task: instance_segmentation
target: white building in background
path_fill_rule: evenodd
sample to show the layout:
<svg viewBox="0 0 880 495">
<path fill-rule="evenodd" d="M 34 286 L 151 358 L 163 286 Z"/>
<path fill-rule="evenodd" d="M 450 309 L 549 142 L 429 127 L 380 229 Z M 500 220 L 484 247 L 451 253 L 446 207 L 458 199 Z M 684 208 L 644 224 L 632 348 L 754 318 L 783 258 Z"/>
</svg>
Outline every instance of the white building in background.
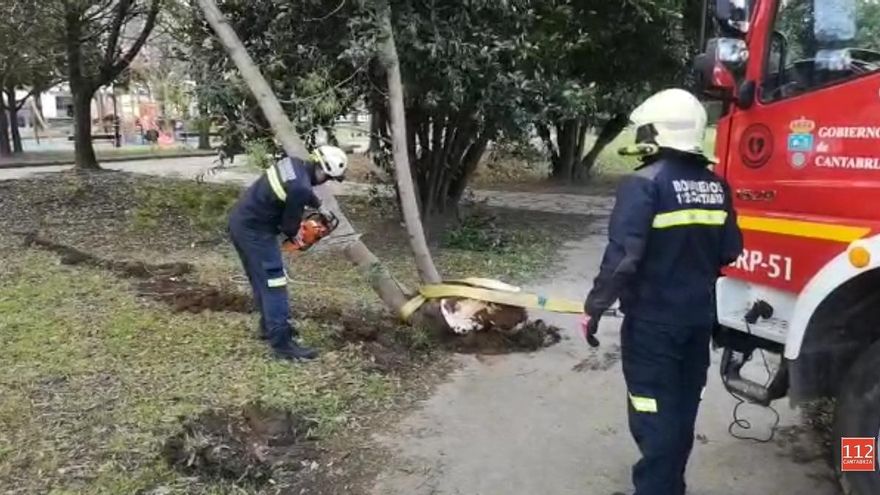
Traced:
<svg viewBox="0 0 880 495">
<path fill-rule="evenodd" d="M 103 88 L 94 95 L 91 104 L 91 116 L 94 124 L 98 126 L 102 117 L 107 123 L 111 122 L 114 114 L 120 117 L 123 127 L 131 130 L 144 118 L 155 119 L 158 113 L 157 102 L 148 95 L 146 91 L 133 89 L 117 92 L 114 110 L 113 88 Z M 51 88 L 40 95 L 39 99 L 42 109 L 42 113 L 50 128 L 62 133 L 72 133 L 73 115 L 73 98 L 68 85 L 64 83 Z M 34 125 L 33 113 L 35 100 L 31 97 L 18 113 L 18 125 L 23 129 L 32 129 Z M 23 90 L 17 90 L 16 95 L 20 100 L 29 94 Z M 101 132 L 98 128 L 94 132 Z"/>
</svg>

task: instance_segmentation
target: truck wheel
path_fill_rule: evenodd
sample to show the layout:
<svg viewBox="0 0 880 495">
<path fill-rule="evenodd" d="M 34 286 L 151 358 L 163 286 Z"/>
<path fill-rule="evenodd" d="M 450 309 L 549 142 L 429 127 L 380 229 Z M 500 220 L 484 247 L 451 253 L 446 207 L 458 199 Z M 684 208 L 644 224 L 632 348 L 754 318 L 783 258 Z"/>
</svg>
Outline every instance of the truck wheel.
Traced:
<svg viewBox="0 0 880 495">
<path fill-rule="evenodd" d="M 849 495 L 869 495 L 880 494 L 880 472 L 841 472 L 841 453 L 840 438 L 845 437 L 860 437 L 877 438 L 880 433 L 880 341 L 868 348 L 856 361 L 846 375 L 837 399 L 832 440 L 832 448 L 839 479 L 844 490 Z M 875 460 L 878 452 L 873 452 Z"/>
</svg>

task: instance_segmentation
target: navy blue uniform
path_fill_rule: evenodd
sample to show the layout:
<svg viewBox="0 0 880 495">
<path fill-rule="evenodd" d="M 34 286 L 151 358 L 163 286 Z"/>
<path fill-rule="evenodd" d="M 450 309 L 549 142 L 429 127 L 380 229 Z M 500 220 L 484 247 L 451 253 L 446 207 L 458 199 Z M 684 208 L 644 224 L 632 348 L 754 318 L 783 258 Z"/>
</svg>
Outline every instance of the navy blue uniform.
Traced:
<svg viewBox="0 0 880 495">
<path fill-rule="evenodd" d="M 684 471 L 693 443 L 694 426 L 701 394 L 706 382 L 710 336 L 715 320 L 715 283 L 722 267 L 735 261 L 743 247 L 728 185 L 707 168 L 708 163 L 699 156 L 664 150 L 624 181 L 619 188 L 609 227 L 609 242 L 603 257 L 600 272 L 585 303 L 585 313 L 597 318 L 618 299 L 625 318 L 621 331 L 623 368 L 628 390 L 628 406 L 630 430 L 642 454 L 642 459 L 633 467 L 633 478 L 637 495 L 683 495 L 685 491 Z"/>
<path fill-rule="evenodd" d="M 312 187 L 314 181 L 313 168 L 308 164 L 296 158 L 285 158 L 271 167 L 243 193 L 233 208 L 229 220 L 229 229 L 233 244 L 243 264 L 253 291 L 255 303 L 261 314 L 260 330 L 274 348 L 284 348 L 289 345 L 293 334 L 293 329 L 289 322 L 290 312 L 284 267 L 278 239 L 279 233 L 291 238 L 297 236 L 305 207 L 319 208 L 321 204 Z"/>
</svg>

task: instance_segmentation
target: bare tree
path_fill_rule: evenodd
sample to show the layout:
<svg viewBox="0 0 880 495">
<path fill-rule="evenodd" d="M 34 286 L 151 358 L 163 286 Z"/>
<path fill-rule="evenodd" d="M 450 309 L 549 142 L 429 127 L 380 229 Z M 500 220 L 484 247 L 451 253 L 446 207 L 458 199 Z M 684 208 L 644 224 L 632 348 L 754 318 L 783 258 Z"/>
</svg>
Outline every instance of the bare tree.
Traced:
<svg viewBox="0 0 880 495">
<path fill-rule="evenodd" d="M 91 139 L 92 134 L 91 101 L 96 91 L 100 88 L 114 82 L 135 58 L 154 28 L 162 0 L 124 0 L 53 0 L 58 3 L 64 20 L 64 31 L 63 42 L 66 48 L 67 74 L 73 99 L 75 131 L 75 146 L 76 168 L 81 169 L 99 169 Z M 125 43 L 129 31 L 137 32 L 137 36 L 129 43 Z"/>
<path fill-rule="evenodd" d="M 42 0 L 17 0 L 4 9 L 4 15 L 0 17 L 0 101 L 0 105 L 9 113 L 0 123 L 0 153 L 21 152 L 23 148 L 18 124 L 18 113 L 29 100 L 32 95 L 55 84 L 60 80 L 57 68 L 62 60 L 60 56 L 62 52 L 58 42 L 57 34 L 59 21 Z M 27 94 L 22 98 L 16 98 L 17 90 L 22 90 Z M 9 147 L 11 133 L 11 149 Z"/>
</svg>

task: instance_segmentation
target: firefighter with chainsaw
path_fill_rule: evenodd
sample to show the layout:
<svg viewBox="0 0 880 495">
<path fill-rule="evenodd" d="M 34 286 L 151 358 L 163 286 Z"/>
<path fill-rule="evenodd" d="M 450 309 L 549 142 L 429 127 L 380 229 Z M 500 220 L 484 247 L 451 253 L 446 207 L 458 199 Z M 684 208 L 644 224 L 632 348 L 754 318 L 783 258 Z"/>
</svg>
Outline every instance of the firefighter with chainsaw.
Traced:
<svg viewBox="0 0 880 495">
<path fill-rule="evenodd" d="M 252 288 L 255 304 L 260 312 L 260 338 L 267 340 L 276 358 L 292 360 L 308 360 L 317 357 L 317 351 L 300 344 L 296 330 L 291 323 L 287 289 L 287 277 L 282 258 L 282 250 L 293 253 L 305 251 L 332 231 L 339 222 L 332 213 L 324 209 L 313 188 L 330 180 L 342 181 L 348 165 L 347 156 L 341 149 L 331 146 L 319 146 L 307 161 L 292 157 L 284 158 L 268 168 L 242 195 L 232 209 L 229 220 L 229 231 L 232 242 L 240 258 Z M 278 234 L 283 234 L 284 240 L 279 244 Z M 315 212 L 306 216 L 306 209 L 311 209 Z"/>
<path fill-rule="evenodd" d="M 636 129 L 636 145 L 621 150 L 621 154 L 640 154 L 641 166 L 619 186 L 609 226 L 607 246 L 598 275 L 586 300 L 582 330 L 590 346 L 599 346 L 596 336 L 600 319 L 618 299 L 625 315 L 621 329 L 622 362 L 627 391 L 629 429 L 642 455 L 631 471 L 636 495 L 685 495 L 685 468 L 692 449 L 696 419 L 710 360 L 710 340 L 715 321 L 714 286 L 722 267 L 736 260 L 744 245 L 727 183 L 711 171 L 702 149 L 707 119 L 705 108 L 691 93 L 678 89 L 668 89 L 655 94 L 636 108 L 629 118 Z"/>
</svg>

